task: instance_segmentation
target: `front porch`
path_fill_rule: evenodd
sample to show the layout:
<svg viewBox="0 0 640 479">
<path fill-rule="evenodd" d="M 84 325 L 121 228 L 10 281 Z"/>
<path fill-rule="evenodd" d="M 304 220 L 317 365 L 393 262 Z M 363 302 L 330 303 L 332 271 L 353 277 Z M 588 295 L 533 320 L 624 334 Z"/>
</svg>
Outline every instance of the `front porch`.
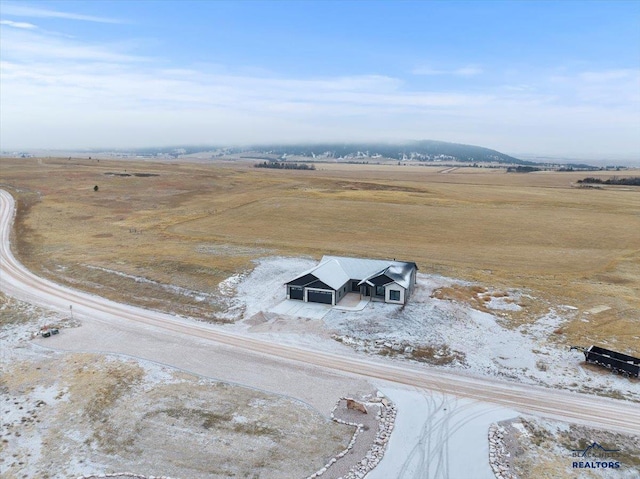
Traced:
<svg viewBox="0 0 640 479">
<path fill-rule="evenodd" d="M 364 309 L 371 299 L 362 295 L 358 293 L 347 293 L 333 309 L 339 310 L 350 311 L 360 311 Z"/>
</svg>

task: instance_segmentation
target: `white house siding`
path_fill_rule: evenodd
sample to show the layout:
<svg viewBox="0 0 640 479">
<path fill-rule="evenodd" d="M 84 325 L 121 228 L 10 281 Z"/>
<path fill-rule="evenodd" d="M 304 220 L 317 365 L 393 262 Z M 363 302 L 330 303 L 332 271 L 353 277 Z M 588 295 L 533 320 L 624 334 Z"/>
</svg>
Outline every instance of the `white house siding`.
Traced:
<svg viewBox="0 0 640 479">
<path fill-rule="evenodd" d="M 416 281 L 416 269 L 413 269 L 411 273 L 411 277 L 408 291 L 407 292 L 405 302 L 408 301 L 414 289 Z"/>
<path fill-rule="evenodd" d="M 351 280 L 346 281 L 341 287 L 337 289 L 334 296 L 335 298 L 335 303 L 333 304 L 337 304 L 349 291 L 350 286 L 350 282 Z"/>
<path fill-rule="evenodd" d="M 391 283 L 385 286 L 385 303 L 401 304 L 405 304 L 405 300 L 406 292 L 405 288 L 396 283 Z M 400 296 L 399 300 L 391 300 L 390 294 L 391 290 L 400 292 Z"/>
</svg>

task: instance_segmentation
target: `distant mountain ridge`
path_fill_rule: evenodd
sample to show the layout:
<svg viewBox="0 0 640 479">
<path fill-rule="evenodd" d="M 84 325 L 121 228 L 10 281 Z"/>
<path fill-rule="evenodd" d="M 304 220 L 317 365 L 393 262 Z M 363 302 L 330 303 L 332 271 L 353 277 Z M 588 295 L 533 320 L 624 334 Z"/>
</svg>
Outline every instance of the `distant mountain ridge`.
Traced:
<svg viewBox="0 0 640 479">
<path fill-rule="evenodd" d="M 349 159 L 354 158 L 372 158 L 381 157 L 402 160 L 431 161 L 454 161 L 474 163 L 479 162 L 488 162 L 527 165 L 532 165 L 537 163 L 519 159 L 491 149 L 478 146 L 430 140 L 423 140 L 401 143 L 332 143 L 271 145 L 253 145 L 250 150 L 281 156 L 325 157 Z"/>
<path fill-rule="evenodd" d="M 536 165 L 536 162 L 518 159 L 495 150 L 478 146 L 430 140 L 422 140 L 395 143 L 361 142 L 346 143 L 332 142 L 306 143 L 291 144 L 287 143 L 257 144 L 244 147 L 231 147 L 192 145 L 165 147 L 141 148 L 133 150 L 138 154 L 155 156 L 165 154 L 177 157 L 207 151 L 217 151 L 219 155 L 231 155 L 247 153 L 254 155 L 269 155 L 262 159 L 300 157 L 321 160 L 337 159 L 367 161 L 383 158 L 401 161 L 409 160 L 418 161 L 453 161 L 469 163 L 493 163 L 523 165 Z"/>
</svg>

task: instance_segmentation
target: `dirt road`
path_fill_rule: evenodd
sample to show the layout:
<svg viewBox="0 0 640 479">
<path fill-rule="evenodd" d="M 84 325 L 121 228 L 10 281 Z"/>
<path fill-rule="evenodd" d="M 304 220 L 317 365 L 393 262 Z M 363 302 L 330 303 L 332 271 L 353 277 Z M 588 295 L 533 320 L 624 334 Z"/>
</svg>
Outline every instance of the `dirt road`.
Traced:
<svg viewBox="0 0 640 479">
<path fill-rule="evenodd" d="M 634 434 L 640 433 L 640 407 L 633 403 L 483 378 L 445 372 L 407 365 L 396 365 L 368 358 L 349 357 L 308 349 L 272 343 L 245 335 L 225 332 L 210 325 L 186 322 L 169 315 L 113 302 L 97 296 L 60 286 L 33 274 L 20 264 L 10 250 L 10 230 L 15 210 L 14 198 L 6 191 L 0 189 L 0 289 L 7 294 L 40 306 L 68 312 L 72 306 L 73 315 L 86 321 L 111 322 L 125 320 L 148 325 L 253 352 L 324 368 L 334 372 L 344 372 L 368 378 L 375 378 L 503 405 L 516 410 L 562 420 Z"/>
</svg>

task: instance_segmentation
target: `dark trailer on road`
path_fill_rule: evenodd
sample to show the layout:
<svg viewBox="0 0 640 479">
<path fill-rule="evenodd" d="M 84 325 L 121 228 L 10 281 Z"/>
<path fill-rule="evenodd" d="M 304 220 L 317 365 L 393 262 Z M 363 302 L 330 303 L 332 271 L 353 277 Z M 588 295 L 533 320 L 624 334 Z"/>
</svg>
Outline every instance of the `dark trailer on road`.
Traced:
<svg viewBox="0 0 640 479">
<path fill-rule="evenodd" d="M 584 352 L 586 362 L 600 365 L 609 369 L 615 374 L 621 374 L 627 377 L 640 377 L 640 359 L 593 345 L 588 348 L 574 346 L 570 348 Z"/>
</svg>

